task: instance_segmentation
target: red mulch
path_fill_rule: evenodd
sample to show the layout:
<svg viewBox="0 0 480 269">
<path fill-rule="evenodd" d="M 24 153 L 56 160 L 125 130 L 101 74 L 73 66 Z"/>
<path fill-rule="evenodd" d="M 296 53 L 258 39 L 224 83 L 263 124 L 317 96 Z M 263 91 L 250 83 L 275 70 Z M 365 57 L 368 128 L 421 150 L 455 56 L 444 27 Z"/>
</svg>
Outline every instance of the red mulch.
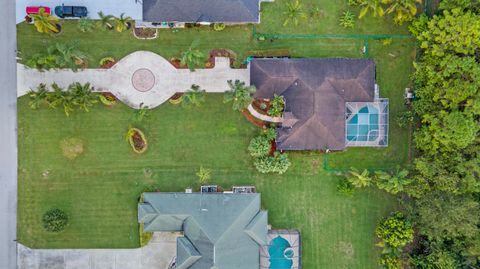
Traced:
<svg viewBox="0 0 480 269">
<path fill-rule="evenodd" d="M 176 93 L 172 96 L 169 98 L 172 100 L 176 100 L 180 99 L 183 95 L 185 93 L 181 92 L 178 92 Z"/>
<path fill-rule="evenodd" d="M 214 49 L 209 52 L 209 57 L 207 61 L 208 64 L 205 66 L 208 68 L 213 68 L 215 65 L 215 57 L 228 57 L 230 60 L 230 66 L 232 67 L 234 64 L 236 58 L 236 54 L 232 51 L 227 49 Z"/>
<path fill-rule="evenodd" d="M 254 100 L 252 104 L 253 108 L 258 112 L 264 115 L 268 115 L 268 111 L 271 107 L 270 101 L 268 100 Z M 262 103 L 266 104 L 266 108 L 265 109 L 261 109 L 260 106 Z"/>
<path fill-rule="evenodd" d="M 102 92 L 101 94 L 109 100 L 112 101 L 114 101 L 118 99 L 110 92 Z"/>
<path fill-rule="evenodd" d="M 175 68 L 180 69 L 187 69 L 188 67 L 189 66 L 183 65 L 182 65 L 180 60 L 175 58 L 173 58 L 169 61 Z"/>
<path fill-rule="evenodd" d="M 267 126 L 266 125 L 263 121 L 257 119 L 251 115 L 248 111 L 249 110 L 243 110 L 242 113 L 248 121 L 249 121 L 255 125 L 262 128 Z"/>
<path fill-rule="evenodd" d="M 139 151 L 141 151 L 145 146 L 145 142 L 142 138 L 139 132 L 135 132 L 132 137 L 133 143 L 135 148 Z"/>
<path fill-rule="evenodd" d="M 276 144 L 275 140 L 272 140 L 271 142 L 271 146 L 269 154 L 271 156 L 273 156 L 276 150 Z"/>
</svg>

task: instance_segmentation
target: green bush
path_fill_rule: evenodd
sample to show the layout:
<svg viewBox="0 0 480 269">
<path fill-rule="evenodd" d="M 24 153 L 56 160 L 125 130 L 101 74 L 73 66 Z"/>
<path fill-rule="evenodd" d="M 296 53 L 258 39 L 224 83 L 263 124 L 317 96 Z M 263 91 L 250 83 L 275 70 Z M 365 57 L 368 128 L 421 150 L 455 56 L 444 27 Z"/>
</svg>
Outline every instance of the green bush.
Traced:
<svg viewBox="0 0 480 269">
<path fill-rule="evenodd" d="M 57 208 L 55 208 L 47 211 L 43 216 L 42 220 L 43 226 L 46 231 L 53 232 L 59 232 L 65 229 L 65 228 L 68 223 L 68 218 L 67 214 L 63 211 Z"/>
<path fill-rule="evenodd" d="M 248 149 L 249 152 L 252 157 L 262 157 L 268 155 L 270 151 L 271 147 L 271 143 L 269 139 L 265 136 L 260 136 L 253 138 L 250 142 Z"/>
<path fill-rule="evenodd" d="M 283 96 L 281 96 L 274 94 L 274 96 L 270 103 L 271 105 L 270 109 L 268 111 L 268 115 L 273 117 L 277 117 L 281 116 L 284 109 L 285 102 Z"/>
<path fill-rule="evenodd" d="M 214 23 L 213 26 L 214 30 L 217 31 L 221 31 L 225 29 L 226 27 L 227 26 L 223 23 Z"/>
<path fill-rule="evenodd" d="M 282 174 L 286 172 L 291 164 L 288 158 L 288 154 L 281 154 L 277 152 L 275 152 L 274 156 L 266 156 L 258 158 L 254 161 L 254 165 L 259 172 L 262 173 L 275 173 Z"/>
<path fill-rule="evenodd" d="M 388 254 L 383 254 L 380 258 L 379 264 L 383 266 L 383 268 L 388 269 L 402 269 L 404 268 L 402 264 L 402 262 L 399 256 L 391 253 L 386 253 Z"/>
<path fill-rule="evenodd" d="M 276 138 L 276 129 L 275 127 L 271 127 L 263 131 L 263 134 L 269 141 L 277 139 Z"/>
<path fill-rule="evenodd" d="M 347 10 L 348 11 L 343 12 L 342 16 L 340 18 L 340 25 L 345 28 L 354 28 L 355 24 L 355 15 L 351 12 Z"/>
<path fill-rule="evenodd" d="M 337 192 L 338 192 L 345 195 L 350 196 L 354 193 L 355 189 L 355 188 L 352 183 L 347 180 L 346 178 L 342 178 L 338 183 L 336 189 L 337 187 Z"/>
<path fill-rule="evenodd" d="M 406 219 L 401 212 L 394 213 L 388 218 L 381 223 L 376 229 L 376 234 L 381 241 L 384 246 L 391 249 L 396 250 L 400 248 L 413 241 L 413 237 L 414 231 L 411 222 Z"/>
</svg>

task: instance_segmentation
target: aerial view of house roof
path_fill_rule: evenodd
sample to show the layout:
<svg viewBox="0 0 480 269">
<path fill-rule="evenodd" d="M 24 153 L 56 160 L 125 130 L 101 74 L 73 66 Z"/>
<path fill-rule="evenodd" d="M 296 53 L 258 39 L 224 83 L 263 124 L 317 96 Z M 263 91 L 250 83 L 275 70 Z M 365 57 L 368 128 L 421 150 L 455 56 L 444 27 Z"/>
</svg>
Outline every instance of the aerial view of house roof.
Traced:
<svg viewBox="0 0 480 269">
<path fill-rule="evenodd" d="M 259 23 L 259 0 L 203 0 L 199 1 L 185 0 L 143 0 L 143 20 L 151 22 L 188 22 L 192 23 L 199 22 L 248 23 Z"/>
<path fill-rule="evenodd" d="M 260 193 L 247 194 L 199 193 L 144 193 L 144 202 L 138 206 L 138 221 L 144 224 L 144 230 L 157 232 L 162 231 L 184 231 L 184 237 L 177 238 L 177 249 L 176 268 L 207 269 L 214 268 L 231 268 L 244 269 L 260 268 L 260 247 L 266 245 L 268 228 L 267 229 L 268 213 L 260 209 Z"/>
<path fill-rule="evenodd" d="M 277 129 L 277 148 L 285 150 L 343 150 L 346 145 L 346 102 L 360 102 L 364 103 L 373 102 L 375 97 L 375 65 L 373 61 L 368 59 L 252 59 L 250 68 L 251 84 L 256 86 L 257 90 L 254 96 L 257 99 L 268 99 L 275 95 L 282 95 L 285 99 L 284 124 Z"/>
</svg>

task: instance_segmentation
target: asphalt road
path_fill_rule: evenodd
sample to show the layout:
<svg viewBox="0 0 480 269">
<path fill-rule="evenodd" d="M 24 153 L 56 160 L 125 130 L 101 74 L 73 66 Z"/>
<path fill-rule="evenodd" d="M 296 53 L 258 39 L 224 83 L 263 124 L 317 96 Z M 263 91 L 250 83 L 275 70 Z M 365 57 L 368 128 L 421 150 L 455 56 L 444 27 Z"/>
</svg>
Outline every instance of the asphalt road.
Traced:
<svg viewBox="0 0 480 269">
<path fill-rule="evenodd" d="M 17 196 L 17 148 L 16 117 L 16 39 L 15 0 L 0 0 L 0 105 L 0 208 L 0 269 L 16 269 L 16 218 Z"/>
</svg>

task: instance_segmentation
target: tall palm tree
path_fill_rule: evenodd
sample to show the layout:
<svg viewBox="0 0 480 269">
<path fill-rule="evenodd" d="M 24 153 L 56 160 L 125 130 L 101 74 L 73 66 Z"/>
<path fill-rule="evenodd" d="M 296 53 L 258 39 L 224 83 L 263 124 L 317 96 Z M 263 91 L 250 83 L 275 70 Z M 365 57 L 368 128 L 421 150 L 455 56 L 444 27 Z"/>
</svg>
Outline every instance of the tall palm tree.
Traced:
<svg viewBox="0 0 480 269">
<path fill-rule="evenodd" d="M 124 17 L 124 13 L 123 13 L 119 16 L 121 17 L 114 17 L 115 28 L 117 32 L 123 32 L 129 29 L 130 28 L 130 24 L 132 20 L 132 18 L 128 16 L 126 17 Z"/>
<path fill-rule="evenodd" d="M 91 107 L 96 103 L 98 102 L 98 94 L 93 92 L 93 87 L 91 87 L 90 83 L 87 83 L 83 85 L 78 82 L 76 82 L 70 85 L 69 86 L 69 91 L 73 98 L 73 104 L 77 106 L 82 110 L 89 112 L 89 107 Z"/>
<path fill-rule="evenodd" d="M 43 83 L 38 86 L 37 86 L 36 90 L 32 90 L 32 89 L 29 91 L 28 96 L 30 97 L 29 106 L 33 109 L 37 109 L 44 104 L 45 104 L 45 100 L 47 96 L 48 91 L 45 84 L 44 85 Z"/>
<path fill-rule="evenodd" d="M 224 97 L 224 103 L 233 102 L 232 106 L 233 110 L 242 111 L 248 107 L 253 100 L 252 94 L 256 92 L 255 86 L 246 86 L 245 83 L 238 80 L 236 80 L 233 82 L 231 80 L 227 81 L 227 82 L 231 90 L 225 92 Z"/>
<path fill-rule="evenodd" d="M 57 33 L 59 32 L 59 28 L 57 26 L 58 18 L 47 13 L 46 13 L 44 8 L 40 8 L 38 13 L 36 14 L 30 14 L 29 16 L 34 20 L 34 24 L 38 32 L 43 33 Z"/>
<path fill-rule="evenodd" d="M 205 101 L 205 89 L 201 89 L 200 86 L 193 84 L 189 90 L 182 96 L 182 106 L 187 107 L 194 107 L 192 106 L 198 107 L 202 105 Z"/>
<path fill-rule="evenodd" d="M 195 71 L 195 67 L 200 65 L 203 64 L 203 63 L 205 59 L 205 55 L 200 51 L 192 46 L 187 50 L 183 52 L 182 52 L 181 56 L 180 61 L 182 65 L 187 65 L 191 72 Z"/>
<path fill-rule="evenodd" d="M 113 22 L 112 21 L 114 17 L 111 15 L 103 15 L 105 14 L 101 11 L 97 13 L 100 19 L 99 18 L 98 25 L 100 27 L 104 27 L 109 30 L 111 30 L 114 28 L 111 22 Z"/>
<path fill-rule="evenodd" d="M 361 8 L 359 15 L 359 18 L 363 18 L 370 10 L 372 12 L 374 17 L 379 16 L 379 17 L 383 17 L 385 13 L 385 11 L 381 4 L 386 1 L 384 0 L 358 0 L 358 4 Z"/>
<path fill-rule="evenodd" d="M 296 27 L 301 19 L 305 19 L 307 18 L 307 14 L 303 11 L 303 7 L 299 0 L 295 0 L 286 4 L 287 9 L 288 10 L 284 11 L 284 16 L 285 14 L 286 18 L 284 21 L 283 26 L 287 26 L 290 22 L 294 22 L 293 23 Z"/>
<path fill-rule="evenodd" d="M 390 13 L 394 12 L 396 13 L 394 17 L 394 22 L 400 25 L 401 25 L 405 22 L 413 20 L 413 19 L 417 13 L 417 4 L 421 4 L 423 0 L 389 0 L 385 3 L 387 3 L 391 5 L 387 8 L 386 12 L 390 14 Z"/>
<path fill-rule="evenodd" d="M 94 21 L 88 17 L 83 17 L 79 19 L 78 24 L 78 29 L 82 32 L 90 32 L 94 30 L 96 25 Z"/>
<path fill-rule="evenodd" d="M 80 66 L 88 59 L 88 55 L 79 49 L 76 43 L 72 42 L 67 43 L 58 43 L 48 48 L 48 53 L 56 56 L 56 63 L 58 67 L 62 68 L 66 67 L 70 68 L 75 71 Z"/>
<path fill-rule="evenodd" d="M 353 185 L 358 188 L 366 187 L 370 186 L 372 182 L 372 178 L 371 178 L 368 170 L 366 169 L 361 172 L 360 173 L 358 169 L 352 168 L 350 172 L 350 176 L 347 178 L 349 182 Z"/>
</svg>

